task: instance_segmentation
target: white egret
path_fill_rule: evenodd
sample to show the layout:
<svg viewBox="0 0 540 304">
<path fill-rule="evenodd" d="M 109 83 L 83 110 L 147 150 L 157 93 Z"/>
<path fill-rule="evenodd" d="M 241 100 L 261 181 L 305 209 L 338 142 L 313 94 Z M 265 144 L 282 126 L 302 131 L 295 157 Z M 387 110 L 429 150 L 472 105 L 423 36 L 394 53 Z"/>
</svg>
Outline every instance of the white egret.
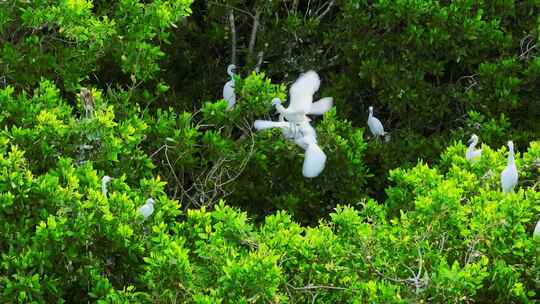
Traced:
<svg viewBox="0 0 540 304">
<path fill-rule="evenodd" d="M 333 99 L 330 97 L 326 97 L 321 99 L 316 102 L 313 102 L 313 96 L 320 86 L 320 79 L 318 75 L 315 71 L 311 70 L 301 75 L 294 83 L 289 90 L 290 100 L 288 108 L 283 107 L 279 98 L 273 98 L 272 103 L 280 114 L 280 116 L 284 117 L 287 121 L 295 123 L 300 123 L 304 121 L 309 121 L 306 115 L 321 115 L 330 110 L 333 104 Z"/>
<path fill-rule="evenodd" d="M 469 146 L 466 152 L 466 159 L 473 162 L 478 160 L 481 157 L 482 149 L 477 149 L 475 148 L 478 142 L 478 136 L 474 134 L 470 138 L 469 142 Z"/>
<path fill-rule="evenodd" d="M 318 146 L 315 129 L 314 129 L 307 120 L 297 124 L 289 122 L 281 121 L 272 121 L 256 120 L 254 125 L 257 130 L 262 130 L 270 128 L 281 128 L 286 138 L 293 139 L 296 144 L 305 150 L 304 160 L 302 173 L 305 177 L 312 178 L 318 176 L 323 171 L 327 157 L 320 147 Z"/>
<path fill-rule="evenodd" d="M 508 146 L 509 148 L 507 164 L 506 168 L 501 172 L 501 181 L 502 189 L 504 193 L 508 193 L 512 191 L 517 184 L 518 180 L 518 173 L 514 158 L 514 149 L 512 141 L 508 141 Z"/>
<path fill-rule="evenodd" d="M 367 123 L 371 133 L 376 137 L 384 136 L 387 134 L 386 133 L 382 124 L 379 119 L 373 116 L 373 106 L 369 106 L 369 115 Z"/>
<path fill-rule="evenodd" d="M 227 72 L 231 79 L 224 85 L 223 90 L 223 99 L 227 101 L 228 105 L 227 110 L 232 110 L 236 102 L 235 87 L 234 75 L 234 71 L 236 68 L 236 66 L 232 64 L 227 67 Z"/>
<path fill-rule="evenodd" d="M 295 139 L 295 143 L 304 149 L 305 151 L 303 167 L 303 171 L 302 172 L 305 177 L 312 178 L 317 176 L 324 170 L 325 164 L 327 158 L 325 154 L 322 150 L 318 145 L 316 137 L 316 133 L 313 127 L 308 123 L 310 122 L 305 121 L 299 125 L 299 131 Z"/>
<path fill-rule="evenodd" d="M 109 176 L 106 175 L 102 178 L 101 183 L 102 193 L 105 198 L 107 198 L 108 191 L 107 188 L 107 184 L 113 179 Z"/>
<path fill-rule="evenodd" d="M 147 199 L 144 205 L 139 208 L 139 212 L 146 220 L 154 211 L 154 205 L 155 201 L 151 198 Z"/>
<path fill-rule="evenodd" d="M 534 232 L 533 233 L 533 237 L 539 237 L 540 239 L 540 220 L 539 220 L 536 225 L 535 228 Z"/>
</svg>

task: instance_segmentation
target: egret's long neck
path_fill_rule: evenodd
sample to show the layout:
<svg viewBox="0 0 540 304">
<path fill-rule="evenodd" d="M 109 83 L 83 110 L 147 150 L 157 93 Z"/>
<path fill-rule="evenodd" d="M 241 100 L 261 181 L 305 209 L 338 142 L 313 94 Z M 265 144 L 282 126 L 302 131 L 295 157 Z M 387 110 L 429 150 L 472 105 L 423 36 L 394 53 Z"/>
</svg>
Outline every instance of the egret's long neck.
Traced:
<svg viewBox="0 0 540 304">
<path fill-rule="evenodd" d="M 370 109 L 368 118 L 374 117 L 373 116 L 373 110 Z"/>
<path fill-rule="evenodd" d="M 234 78 L 234 74 L 232 70 L 233 69 L 228 69 L 227 72 L 228 74 L 231 78 L 232 80 Z"/>
<path fill-rule="evenodd" d="M 508 165 L 516 164 L 515 163 L 514 155 L 514 151 L 513 147 L 510 147 L 508 157 Z"/>
<path fill-rule="evenodd" d="M 474 138 L 473 137 L 473 141 L 472 139 L 470 146 L 469 144 L 469 148 L 474 149 L 478 142 L 478 139 Z"/>
<path fill-rule="evenodd" d="M 286 110 L 282 105 L 281 103 L 277 103 L 275 106 L 276 110 L 281 114 L 284 115 L 284 114 Z"/>
</svg>

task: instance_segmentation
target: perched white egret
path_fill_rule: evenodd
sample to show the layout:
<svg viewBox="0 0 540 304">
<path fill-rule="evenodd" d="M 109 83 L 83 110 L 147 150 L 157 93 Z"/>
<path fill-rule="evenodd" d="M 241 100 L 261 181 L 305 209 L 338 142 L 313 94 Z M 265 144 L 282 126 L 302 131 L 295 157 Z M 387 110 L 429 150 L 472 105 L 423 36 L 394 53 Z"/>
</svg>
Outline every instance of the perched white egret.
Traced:
<svg viewBox="0 0 540 304">
<path fill-rule="evenodd" d="M 474 134 L 470 138 L 469 142 L 469 146 L 466 152 L 466 159 L 473 162 L 478 160 L 481 157 L 482 149 L 477 149 L 475 148 L 478 142 L 478 136 Z"/>
<path fill-rule="evenodd" d="M 107 198 L 108 191 L 107 188 L 107 184 L 113 179 L 110 176 L 106 175 L 102 178 L 101 183 L 102 193 L 105 198 Z"/>
<path fill-rule="evenodd" d="M 139 208 L 139 212 L 146 220 L 154 211 L 154 205 L 155 201 L 151 198 L 147 199 L 144 205 Z"/>
<path fill-rule="evenodd" d="M 373 116 L 373 106 L 369 106 L 369 115 L 367 123 L 371 133 L 376 137 L 384 136 L 387 134 L 386 133 L 382 124 L 379 119 Z"/>
<path fill-rule="evenodd" d="M 333 99 L 330 97 L 326 97 L 321 99 L 316 102 L 313 102 L 313 96 L 315 92 L 317 92 L 320 86 L 320 79 L 318 75 L 315 71 L 310 70 L 302 75 L 294 82 L 289 91 L 290 99 L 288 108 L 283 107 L 279 98 L 273 98 L 272 103 L 280 114 L 280 116 L 285 118 L 288 122 L 299 123 L 310 120 L 306 115 L 321 115 L 328 111 L 333 105 Z"/>
<path fill-rule="evenodd" d="M 508 193 L 512 191 L 517 184 L 518 180 L 518 173 L 514 158 L 514 149 L 512 141 L 508 141 L 508 145 L 509 149 L 508 154 L 508 159 L 506 168 L 501 172 L 501 181 L 502 189 L 504 193 Z"/>
<path fill-rule="evenodd" d="M 270 128 L 281 128 L 286 138 L 293 139 L 296 144 L 305 150 L 304 160 L 302 173 L 305 177 L 312 178 L 318 176 L 323 171 L 327 157 L 320 147 L 318 146 L 315 129 L 314 129 L 307 120 L 297 124 L 283 121 L 272 121 L 256 120 L 254 125 L 257 130 L 262 130 Z"/>
<path fill-rule="evenodd" d="M 540 220 L 539 220 L 536 225 L 533 234 L 534 237 L 539 237 L 540 239 Z"/>
<path fill-rule="evenodd" d="M 227 101 L 228 105 L 227 110 L 232 110 L 236 102 L 235 87 L 234 75 L 234 71 L 236 68 L 236 66 L 232 64 L 227 67 L 227 72 L 231 79 L 224 85 L 223 90 L 223 99 Z"/>
</svg>

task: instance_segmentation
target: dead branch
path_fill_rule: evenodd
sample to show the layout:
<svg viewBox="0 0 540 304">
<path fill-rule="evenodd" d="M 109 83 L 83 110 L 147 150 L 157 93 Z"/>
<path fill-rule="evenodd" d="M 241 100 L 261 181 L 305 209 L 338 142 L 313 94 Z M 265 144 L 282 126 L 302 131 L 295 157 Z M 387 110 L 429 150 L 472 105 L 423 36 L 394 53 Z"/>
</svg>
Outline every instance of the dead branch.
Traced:
<svg viewBox="0 0 540 304">
<path fill-rule="evenodd" d="M 231 63 L 235 65 L 236 65 L 236 59 L 237 57 L 236 52 L 236 48 L 237 40 L 236 35 L 235 18 L 233 9 L 231 8 L 229 11 L 229 19 L 231 34 Z"/>
<path fill-rule="evenodd" d="M 255 45 L 258 27 L 259 27 L 259 23 L 260 17 L 262 10 L 258 5 L 255 9 L 255 14 L 253 22 L 253 24 L 248 47 L 248 52 L 247 54 L 248 58 L 251 58 Z"/>
</svg>

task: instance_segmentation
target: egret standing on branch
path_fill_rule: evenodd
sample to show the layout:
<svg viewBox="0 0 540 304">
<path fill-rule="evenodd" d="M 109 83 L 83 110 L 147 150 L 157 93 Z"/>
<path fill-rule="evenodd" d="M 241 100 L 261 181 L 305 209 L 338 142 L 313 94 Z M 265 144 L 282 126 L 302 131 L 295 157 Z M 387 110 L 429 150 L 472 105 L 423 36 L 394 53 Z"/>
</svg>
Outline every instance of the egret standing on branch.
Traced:
<svg viewBox="0 0 540 304">
<path fill-rule="evenodd" d="M 373 106 L 369 106 L 369 114 L 367 123 L 371 133 L 377 138 L 378 138 L 382 136 L 383 137 L 387 134 L 384 130 L 384 128 L 380 120 L 373 116 Z"/>
<path fill-rule="evenodd" d="M 139 213 L 143 216 L 145 220 L 154 212 L 154 206 L 153 206 L 155 202 L 152 198 L 148 198 L 150 199 L 147 199 L 145 204 L 139 208 Z"/>
<path fill-rule="evenodd" d="M 508 154 L 508 159 L 506 168 L 501 172 L 501 181 L 502 189 L 504 193 L 508 193 L 512 191 L 517 184 L 518 180 L 518 173 L 514 158 L 514 149 L 512 141 L 508 141 L 508 145 L 509 149 Z"/>
<path fill-rule="evenodd" d="M 478 136 L 474 134 L 470 138 L 469 142 L 469 146 L 466 152 L 466 159 L 473 162 L 478 160 L 481 156 L 482 150 L 480 149 L 476 150 L 475 148 L 478 142 Z"/>
<path fill-rule="evenodd" d="M 232 64 L 227 67 L 227 72 L 231 79 L 224 85 L 223 90 L 223 99 L 227 101 L 228 105 L 227 110 L 232 110 L 236 102 L 235 89 L 234 71 L 236 68 L 236 66 Z"/>
</svg>

